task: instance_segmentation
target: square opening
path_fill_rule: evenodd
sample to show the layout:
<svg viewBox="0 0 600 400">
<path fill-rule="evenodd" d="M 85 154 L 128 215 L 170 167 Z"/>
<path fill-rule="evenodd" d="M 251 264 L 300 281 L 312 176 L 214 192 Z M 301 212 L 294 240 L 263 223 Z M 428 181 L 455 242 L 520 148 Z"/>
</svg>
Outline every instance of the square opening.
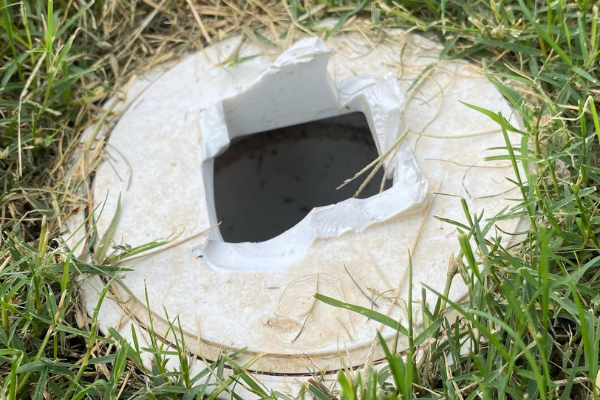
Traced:
<svg viewBox="0 0 600 400">
<path fill-rule="evenodd" d="M 358 112 L 258 133 L 234 140 L 226 151 L 214 160 L 214 196 L 217 218 L 221 223 L 219 228 L 223 240 L 230 243 L 249 242 L 263 242 L 279 235 L 300 222 L 313 208 L 337 203 L 353 196 L 365 179 L 364 175 L 339 190 L 335 189 L 379 156 L 367 121 L 364 114 Z M 365 198 L 378 194 L 383 174 L 382 167 L 357 197 Z M 391 180 L 386 180 L 384 189 L 391 187 Z"/>
</svg>

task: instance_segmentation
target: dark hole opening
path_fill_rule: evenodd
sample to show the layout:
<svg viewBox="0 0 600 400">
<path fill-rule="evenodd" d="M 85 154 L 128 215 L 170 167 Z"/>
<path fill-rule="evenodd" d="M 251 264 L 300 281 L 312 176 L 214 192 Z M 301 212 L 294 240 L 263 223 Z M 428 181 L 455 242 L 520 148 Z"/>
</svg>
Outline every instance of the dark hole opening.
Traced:
<svg viewBox="0 0 600 400">
<path fill-rule="evenodd" d="M 214 190 L 217 219 L 221 222 L 220 231 L 224 241 L 232 243 L 243 242 L 262 242 L 281 234 L 301 221 L 313 208 L 337 203 L 353 196 L 366 177 L 367 173 L 337 191 L 337 187 L 379 156 L 365 116 L 361 113 L 353 113 L 259 133 L 233 141 L 225 153 L 215 159 L 214 174 Z M 358 198 L 366 198 L 378 193 L 383 173 L 382 167 L 360 194 Z M 386 180 L 385 189 L 391 187 L 391 180 Z"/>
</svg>

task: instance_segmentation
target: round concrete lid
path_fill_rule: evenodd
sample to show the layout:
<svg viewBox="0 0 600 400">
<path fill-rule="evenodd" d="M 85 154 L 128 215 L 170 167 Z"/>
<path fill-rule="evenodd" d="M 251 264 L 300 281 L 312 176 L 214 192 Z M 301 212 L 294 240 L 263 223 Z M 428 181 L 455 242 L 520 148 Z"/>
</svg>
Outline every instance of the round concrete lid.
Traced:
<svg viewBox="0 0 600 400">
<path fill-rule="evenodd" d="M 459 61 L 439 61 L 440 46 L 420 37 L 389 31 L 383 40 L 376 42 L 355 34 L 332 37 L 323 44 L 311 39 L 312 53 L 304 53 L 306 45 L 293 53 L 266 55 L 263 48 L 236 37 L 221 42 L 168 67 L 161 67 L 135 80 L 122 103 L 111 103 L 122 112 L 108 139 L 105 158 L 97 171 L 93 188 L 99 238 L 107 232 L 120 203 L 120 215 L 112 243 L 139 246 L 152 241 L 177 236 L 171 243 L 122 264 L 130 269 L 115 292 L 122 302 L 105 301 L 101 315 L 101 327 L 113 326 L 126 333 L 132 323 L 142 329 L 150 325 L 148 306 L 156 335 L 169 341 L 169 321 L 178 316 L 187 347 L 211 361 L 223 348 L 232 351 L 246 348 L 240 363 L 262 353 L 251 369 L 266 374 L 306 374 L 316 368 L 330 371 L 383 358 L 380 350 L 373 345 L 380 324 L 360 315 L 316 301 L 316 293 L 379 311 L 405 324 L 409 263 L 413 266 L 413 299 L 419 300 L 423 284 L 442 293 L 450 256 L 459 250 L 456 227 L 438 218 L 466 222 L 460 198 L 465 198 L 471 212 L 490 218 L 512 204 L 507 198 L 514 197 L 513 170 L 507 161 L 484 161 L 485 157 L 501 154 L 506 143 L 497 123 L 460 103 L 465 102 L 509 116 L 513 110 L 498 90 L 472 65 Z M 324 79 L 330 86 L 308 87 L 322 99 L 332 94 L 338 108 L 325 101 L 316 114 L 314 105 L 304 109 L 302 95 L 294 107 L 279 101 L 279 126 L 360 110 L 367 115 L 380 154 L 389 154 L 384 166 L 395 173 L 393 188 L 360 203 L 314 211 L 306 218 L 308 228 L 296 227 L 273 240 L 274 245 L 254 244 L 234 245 L 223 242 L 215 225 L 212 192 L 212 159 L 236 136 L 249 134 L 278 125 L 250 120 L 249 116 L 270 109 L 266 106 L 238 111 L 256 96 L 264 96 L 270 84 L 290 84 L 281 71 L 303 67 L 318 69 L 319 61 L 326 67 L 308 79 Z M 95 306 L 100 282 L 86 279 L 82 284 L 90 310 Z M 520 219 L 499 220 L 490 235 L 517 231 Z M 464 283 L 457 276 L 448 295 L 455 301 L 468 295 Z M 318 215 L 344 220 L 325 233 Z M 346 91 L 371 79 L 375 84 L 358 87 L 365 96 L 354 98 Z M 415 322 L 419 323 L 420 303 L 413 304 Z M 390 328 L 381 330 L 390 341 L 397 336 Z M 397 340 L 400 351 L 408 345 L 402 334 Z M 429 291 L 427 301 L 434 305 L 437 297 Z M 510 133 L 512 143 L 520 143 L 519 135 Z M 233 56 L 244 62 L 228 65 Z M 366 92 L 372 86 L 381 92 Z M 381 91 L 394 89 L 389 96 Z M 519 128 L 519 120 L 510 121 Z"/>
</svg>

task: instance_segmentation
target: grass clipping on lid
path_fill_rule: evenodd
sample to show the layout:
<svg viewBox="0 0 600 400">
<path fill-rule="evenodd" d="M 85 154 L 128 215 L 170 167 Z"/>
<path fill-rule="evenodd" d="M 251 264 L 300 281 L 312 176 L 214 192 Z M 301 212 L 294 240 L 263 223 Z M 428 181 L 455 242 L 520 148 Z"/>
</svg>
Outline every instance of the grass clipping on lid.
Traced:
<svg viewBox="0 0 600 400">
<path fill-rule="evenodd" d="M 339 371 L 335 388 L 323 382 L 324 371 L 314 371 L 301 394 L 324 400 L 436 398 L 598 399 L 600 395 L 600 259 L 598 235 L 600 228 L 598 187 L 600 180 L 598 137 L 600 133 L 597 105 L 600 101 L 598 5 L 592 0 L 531 1 L 527 0 L 325 1 L 197 1 L 193 0 L 15 1 L 0 0 L 0 183 L 3 190 L 0 198 L 2 235 L 0 242 L 0 399 L 87 398 L 217 398 L 242 386 L 261 397 L 288 399 L 285 394 L 269 392 L 249 371 L 255 358 L 240 366 L 235 352 L 210 361 L 202 372 L 192 376 L 189 368 L 195 349 L 187 349 L 176 318 L 167 318 L 177 339 L 170 347 L 154 338 L 147 349 L 127 342 L 114 329 L 105 337 L 98 335 L 97 314 L 87 317 L 73 283 L 75 276 L 100 275 L 108 285 L 120 275 L 119 260 L 159 246 L 164 242 L 149 243 L 142 248 L 110 247 L 110 238 L 103 238 L 102 256 L 91 257 L 90 248 L 95 239 L 93 219 L 85 220 L 89 234 L 74 253 L 57 238 L 64 219 L 81 208 L 91 213 L 90 187 L 95 168 L 102 159 L 102 141 L 86 144 L 80 169 L 66 180 L 70 161 L 84 129 L 94 122 L 107 123 L 119 115 L 99 109 L 106 99 L 122 94 L 132 77 L 188 51 L 198 51 L 230 35 L 241 34 L 260 45 L 265 54 L 274 54 L 289 46 L 296 33 L 326 36 L 356 30 L 373 42 L 391 40 L 382 29 L 400 27 L 442 42 L 442 58 L 467 58 L 482 69 L 524 119 L 521 144 L 507 144 L 504 159 L 513 163 L 520 194 L 513 207 L 495 218 L 523 215 L 532 223 L 525 239 L 512 248 L 504 248 L 498 240 L 484 239 L 493 221 L 483 220 L 465 207 L 466 224 L 448 220 L 460 230 L 461 252 L 450 259 L 446 289 L 435 307 L 423 309 L 424 331 L 419 334 L 379 313 L 318 295 L 319 301 L 360 313 L 409 336 L 410 349 L 404 355 L 385 347 L 387 361 L 381 370 Z M 455 274 L 460 274 L 470 287 L 470 299 L 457 305 L 446 297 Z M 504 116 L 480 110 L 494 120 L 505 133 L 511 129 Z M 179 357 L 182 371 L 167 371 L 166 355 Z M 145 351 L 153 356 L 152 370 L 143 369 L 141 355 Z M 461 321 L 453 325 L 442 316 L 454 309 Z M 406 309 L 411 316 L 412 301 L 420 301 L 422 293 L 412 293 Z M 230 66 L 247 61 L 234 53 L 226 64 Z M 212 374 L 214 383 L 194 385 Z M 235 372 L 231 377 L 222 376 L 224 367 Z M 339 19 L 334 25 L 320 23 L 330 18 Z"/>
</svg>

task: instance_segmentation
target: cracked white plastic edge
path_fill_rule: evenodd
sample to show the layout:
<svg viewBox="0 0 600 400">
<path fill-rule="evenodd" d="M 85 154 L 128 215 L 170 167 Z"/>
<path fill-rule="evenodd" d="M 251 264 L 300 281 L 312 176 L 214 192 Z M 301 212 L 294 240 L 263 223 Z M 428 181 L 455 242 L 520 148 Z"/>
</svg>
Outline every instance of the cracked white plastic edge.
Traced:
<svg viewBox="0 0 600 400">
<path fill-rule="evenodd" d="M 217 227 L 211 231 L 209 241 L 193 249 L 195 257 L 202 257 L 206 265 L 213 270 L 246 271 L 250 272 L 271 271 L 287 267 L 301 260 L 309 247 L 316 239 L 339 236 L 348 231 L 361 232 L 373 224 L 385 221 L 422 204 L 428 196 L 428 184 L 421 173 L 409 148 L 401 142 L 405 129 L 402 113 L 404 109 L 405 97 L 392 73 L 382 76 L 359 76 L 343 79 L 335 87 L 326 67 L 331 51 L 319 38 L 308 38 L 299 41 L 282 54 L 245 90 L 235 96 L 223 99 L 204 111 L 200 118 L 206 161 L 202 165 L 209 216 L 213 225 L 218 224 L 214 202 L 213 183 L 214 158 L 223 153 L 233 139 L 255 133 L 359 111 L 365 114 L 380 155 L 397 146 L 383 162 L 393 179 L 392 188 L 366 199 L 351 198 L 329 206 L 315 208 L 299 223 L 275 238 L 259 243 L 228 243 L 223 241 Z"/>
</svg>

